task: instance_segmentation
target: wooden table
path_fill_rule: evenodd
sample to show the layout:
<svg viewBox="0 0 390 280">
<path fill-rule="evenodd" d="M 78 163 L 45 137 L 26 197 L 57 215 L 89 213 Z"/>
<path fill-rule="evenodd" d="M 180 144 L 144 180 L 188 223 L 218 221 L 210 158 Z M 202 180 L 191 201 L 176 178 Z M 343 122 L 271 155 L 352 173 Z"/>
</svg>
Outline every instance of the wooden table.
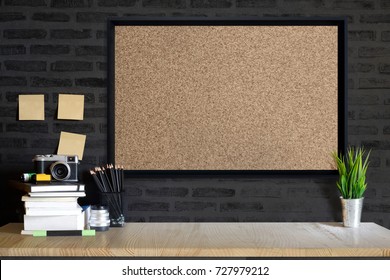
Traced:
<svg viewBox="0 0 390 280">
<path fill-rule="evenodd" d="M 105 232 L 98 232 L 92 237 L 34 237 L 20 234 L 23 224 L 9 224 L 0 228 L 0 256 L 92 256 L 171 257 L 293 257 L 336 257 L 369 256 L 390 257 L 390 230 L 373 223 L 362 223 L 359 229 L 347 228 L 338 223 L 128 223 L 122 228 L 111 228 Z"/>
</svg>

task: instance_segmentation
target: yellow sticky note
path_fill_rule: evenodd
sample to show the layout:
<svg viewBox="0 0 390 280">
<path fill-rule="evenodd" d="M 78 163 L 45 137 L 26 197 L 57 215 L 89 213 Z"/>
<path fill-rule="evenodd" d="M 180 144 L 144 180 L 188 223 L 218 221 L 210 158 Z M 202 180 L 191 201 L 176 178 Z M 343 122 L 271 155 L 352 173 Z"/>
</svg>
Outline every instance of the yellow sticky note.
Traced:
<svg viewBox="0 0 390 280">
<path fill-rule="evenodd" d="M 44 113 L 45 115 L 44 108 L 44 95 L 42 94 L 33 94 L 29 95 L 19 95 L 19 120 L 44 120 L 45 118 Z"/>
<path fill-rule="evenodd" d="M 77 155 L 80 161 L 81 160 L 82 160 L 84 149 L 86 139 L 86 135 L 71 133 L 65 132 L 61 132 L 60 135 L 59 145 L 58 147 L 57 154 L 62 155 Z"/>
<path fill-rule="evenodd" d="M 58 119 L 80 120 L 83 120 L 84 112 L 84 95 L 64 94 L 59 94 L 58 101 Z"/>
</svg>

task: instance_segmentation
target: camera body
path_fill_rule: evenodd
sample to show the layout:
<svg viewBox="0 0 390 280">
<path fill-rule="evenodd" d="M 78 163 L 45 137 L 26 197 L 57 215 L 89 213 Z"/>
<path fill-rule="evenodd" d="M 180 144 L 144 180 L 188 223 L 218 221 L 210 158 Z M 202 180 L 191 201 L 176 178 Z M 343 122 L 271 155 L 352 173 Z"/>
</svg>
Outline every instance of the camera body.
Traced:
<svg viewBox="0 0 390 280">
<path fill-rule="evenodd" d="M 52 180 L 66 182 L 78 182 L 78 167 L 79 161 L 77 155 L 56 155 L 50 154 L 48 155 L 36 155 L 33 160 L 35 166 L 35 170 L 37 174 L 51 174 Z"/>
</svg>

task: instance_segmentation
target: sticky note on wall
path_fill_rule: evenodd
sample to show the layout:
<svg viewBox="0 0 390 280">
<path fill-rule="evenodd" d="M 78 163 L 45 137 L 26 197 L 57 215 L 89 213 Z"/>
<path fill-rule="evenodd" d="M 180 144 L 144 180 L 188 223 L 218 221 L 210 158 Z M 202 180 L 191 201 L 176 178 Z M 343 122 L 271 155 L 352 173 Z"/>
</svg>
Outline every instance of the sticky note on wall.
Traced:
<svg viewBox="0 0 390 280">
<path fill-rule="evenodd" d="M 45 118 L 44 105 L 44 95 L 42 94 L 33 94 L 29 95 L 19 95 L 19 120 L 44 120 Z"/>
<path fill-rule="evenodd" d="M 83 120 L 84 112 L 84 95 L 64 94 L 59 94 L 58 101 L 58 114 L 57 118 L 59 119 L 78 120 Z"/>
<path fill-rule="evenodd" d="M 86 135 L 71 133 L 65 132 L 61 132 L 60 135 L 59 145 L 58 147 L 57 154 L 62 155 L 77 155 L 80 161 L 83 157 L 84 148 L 86 139 Z"/>
</svg>

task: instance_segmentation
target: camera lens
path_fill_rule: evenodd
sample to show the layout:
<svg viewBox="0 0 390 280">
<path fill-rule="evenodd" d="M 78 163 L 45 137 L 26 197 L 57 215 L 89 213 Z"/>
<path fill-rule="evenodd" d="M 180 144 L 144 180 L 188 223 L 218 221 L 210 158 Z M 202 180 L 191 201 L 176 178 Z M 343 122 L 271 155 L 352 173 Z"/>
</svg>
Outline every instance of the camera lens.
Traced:
<svg viewBox="0 0 390 280">
<path fill-rule="evenodd" d="M 50 167 L 50 171 L 53 178 L 59 181 L 66 180 L 70 177 L 71 173 L 71 172 L 70 168 L 68 164 L 63 162 L 54 162 Z"/>
</svg>

